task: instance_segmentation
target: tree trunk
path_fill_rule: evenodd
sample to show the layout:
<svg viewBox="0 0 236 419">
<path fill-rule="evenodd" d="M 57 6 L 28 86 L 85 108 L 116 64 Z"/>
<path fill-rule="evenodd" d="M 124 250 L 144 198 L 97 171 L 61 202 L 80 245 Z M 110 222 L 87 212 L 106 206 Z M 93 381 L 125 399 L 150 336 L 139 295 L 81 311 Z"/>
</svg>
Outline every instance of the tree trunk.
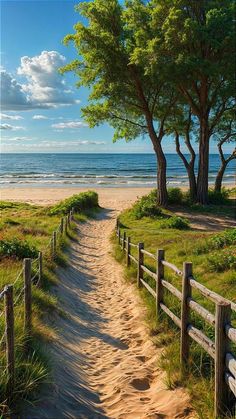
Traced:
<svg viewBox="0 0 236 419">
<path fill-rule="evenodd" d="M 225 170 L 227 165 L 226 161 L 224 161 L 221 166 L 217 174 L 215 182 L 214 191 L 217 192 L 221 192 L 223 178 Z"/>
<path fill-rule="evenodd" d="M 202 118 L 200 121 L 200 133 L 199 156 L 198 172 L 197 185 L 197 202 L 204 205 L 208 204 L 208 182 L 209 160 L 209 137 L 210 139 L 208 124 L 208 118 Z"/>
<path fill-rule="evenodd" d="M 189 184 L 190 196 L 193 202 L 197 201 L 196 200 L 197 194 L 197 184 L 195 175 L 194 170 L 194 166 L 193 168 L 190 164 L 189 167 L 187 171 L 188 173 L 189 180 Z"/>
<path fill-rule="evenodd" d="M 166 181 L 166 169 L 167 165 L 166 162 L 166 158 L 162 150 L 162 148 L 160 144 L 156 144 L 154 148 L 156 154 L 157 162 L 157 204 L 164 207 L 167 205 L 168 199 L 168 195 Z"/>
</svg>

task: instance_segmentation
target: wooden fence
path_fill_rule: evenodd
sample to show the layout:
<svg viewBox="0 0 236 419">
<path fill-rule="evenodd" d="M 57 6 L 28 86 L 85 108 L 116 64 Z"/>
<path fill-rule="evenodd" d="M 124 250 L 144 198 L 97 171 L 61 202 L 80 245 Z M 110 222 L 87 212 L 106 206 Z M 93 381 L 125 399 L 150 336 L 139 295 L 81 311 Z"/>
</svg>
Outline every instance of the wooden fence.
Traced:
<svg viewBox="0 0 236 419">
<path fill-rule="evenodd" d="M 126 253 L 126 263 L 128 267 L 133 262 L 137 268 L 137 287 L 143 286 L 154 298 L 156 302 L 156 312 L 158 316 L 161 311 L 166 313 L 180 330 L 180 357 L 182 372 L 186 372 L 186 367 L 188 366 L 190 346 L 190 338 L 199 344 L 210 356 L 214 360 L 215 372 L 215 393 L 214 397 L 215 413 L 215 417 L 223 416 L 230 410 L 235 409 L 236 393 L 236 358 L 233 354 L 233 344 L 236 344 L 236 330 L 231 323 L 231 317 L 232 311 L 236 313 L 236 304 L 211 291 L 201 284 L 194 278 L 192 268 L 192 263 L 188 262 L 183 263 L 183 270 L 178 269 L 175 265 L 165 260 L 165 251 L 158 249 L 155 255 L 145 250 L 144 243 L 140 243 L 136 244 L 132 243 L 130 237 L 126 237 L 126 231 L 122 236 L 118 220 L 117 221 L 116 236 L 117 234 L 119 244 Z M 191 311 L 197 313 L 200 317 L 214 328 L 215 334 L 214 342 L 200 330 L 195 327 L 191 322 Z M 166 305 L 164 299 L 164 290 L 167 290 L 180 301 L 181 309 L 181 318 L 177 317 Z M 198 291 L 201 295 L 212 301 L 215 305 L 215 314 L 212 314 L 193 299 L 192 294 L 193 289 Z M 165 279 L 165 268 L 171 269 L 177 275 L 182 276 L 182 291 L 180 291 Z M 156 268 L 155 273 L 145 266 L 144 257 L 152 258 L 156 264 Z M 155 291 L 144 279 L 144 273 L 155 280 Z M 137 257 L 132 256 L 132 249 L 136 249 Z"/>
<path fill-rule="evenodd" d="M 6 356 L 6 367 L 3 372 L 7 372 L 7 393 L 6 397 L 7 403 L 11 402 L 14 389 L 15 365 L 15 344 L 14 321 L 17 310 L 16 306 L 20 299 L 24 299 L 24 329 L 27 336 L 30 336 L 32 323 L 32 286 L 41 287 L 43 271 L 43 253 L 40 251 L 36 259 L 25 258 L 23 261 L 23 265 L 22 269 L 17 276 L 13 284 L 6 285 L 0 293 L 0 301 L 4 299 L 5 310 L 0 313 L 0 318 L 5 315 L 5 331 L 0 340 L 0 349 L 4 344 Z M 61 219 L 58 229 L 54 231 L 50 240 L 44 251 L 45 252 L 49 248 L 51 260 L 54 260 L 57 253 L 57 246 L 58 238 L 67 233 L 73 219 L 73 208 L 70 213 Z M 14 290 L 15 285 L 23 275 L 24 286 L 16 296 Z"/>
</svg>

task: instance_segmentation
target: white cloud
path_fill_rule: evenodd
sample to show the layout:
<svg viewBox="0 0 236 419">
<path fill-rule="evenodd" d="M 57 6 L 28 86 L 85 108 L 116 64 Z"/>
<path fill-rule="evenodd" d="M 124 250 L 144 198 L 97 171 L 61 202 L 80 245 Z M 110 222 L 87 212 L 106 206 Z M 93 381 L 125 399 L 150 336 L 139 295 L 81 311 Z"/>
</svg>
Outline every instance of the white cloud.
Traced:
<svg viewBox="0 0 236 419">
<path fill-rule="evenodd" d="M 8 124 L 0 124 L 0 129 L 3 130 L 10 130 L 14 131 L 19 130 L 24 130 L 25 128 L 21 126 L 15 126 Z"/>
<path fill-rule="evenodd" d="M 66 85 L 64 78 L 59 74 L 58 69 L 65 64 L 65 57 L 57 52 L 55 51 L 43 51 L 40 55 L 32 57 L 25 56 L 21 58 L 21 65 L 18 69 L 18 75 L 25 76 L 28 82 L 27 84 L 22 85 L 23 91 L 30 96 L 32 102 L 40 103 L 49 107 L 54 107 L 62 105 L 70 105 L 76 103 L 73 97 L 73 93 Z"/>
<path fill-rule="evenodd" d="M 49 119 L 49 118 L 43 115 L 35 115 L 31 118 L 34 120 L 45 120 Z"/>
<path fill-rule="evenodd" d="M 21 57 L 21 65 L 17 70 L 17 74 L 26 78 L 26 83 L 20 83 L 9 73 L 5 70 L 1 68 L 1 104 L 3 110 L 15 110 L 44 109 L 54 108 L 62 106 L 67 106 L 79 103 L 73 96 L 73 92 L 68 87 L 65 82 L 65 79 L 59 74 L 58 69 L 65 64 L 65 57 L 57 52 L 55 51 L 43 51 L 40 55 L 32 57 L 27 56 Z"/>
<path fill-rule="evenodd" d="M 17 115 L 10 115 L 1 113 L 0 115 L 0 119 L 7 120 L 18 120 L 25 119 L 21 116 Z"/>
<path fill-rule="evenodd" d="M 80 121 L 72 121 L 70 122 L 64 122 L 60 123 L 52 124 L 52 128 L 59 129 L 59 130 L 64 129 L 75 129 L 89 126 L 87 124 Z"/>
</svg>

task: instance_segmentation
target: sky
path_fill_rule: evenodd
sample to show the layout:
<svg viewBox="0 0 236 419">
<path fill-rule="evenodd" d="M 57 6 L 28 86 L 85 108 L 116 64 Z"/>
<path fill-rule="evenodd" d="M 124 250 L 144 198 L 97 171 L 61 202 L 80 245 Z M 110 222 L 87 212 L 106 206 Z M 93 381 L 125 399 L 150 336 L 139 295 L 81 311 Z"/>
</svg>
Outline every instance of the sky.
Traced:
<svg viewBox="0 0 236 419">
<path fill-rule="evenodd" d="M 123 153 L 148 153 L 153 151 L 149 138 L 140 138 L 127 144 L 124 140 L 112 143 L 113 129 L 106 124 L 92 129 L 88 127 L 81 117 L 81 107 L 86 106 L 88 98 L 88 90 L 84 88 L 76 89 L 76 77 L 72 74 L 60 75 L 57 69 L 77 57 L 73 45 L 66 47 L 62 42 L 64 36 L 69 33 L 73 33 L 73 24 L 84 19 L 73 8 L 79 1 L 67 0 L 0 0 L 1 12 L 1 105 L 1 152 L 54 152 L 102 153 L 106 152 Z M 175 148 L 172 139 L 167 139 L 164 143 L 165 152 L 174 152 Z M 213 153 L 217 149 L 212 147 Z"/>
</svg>

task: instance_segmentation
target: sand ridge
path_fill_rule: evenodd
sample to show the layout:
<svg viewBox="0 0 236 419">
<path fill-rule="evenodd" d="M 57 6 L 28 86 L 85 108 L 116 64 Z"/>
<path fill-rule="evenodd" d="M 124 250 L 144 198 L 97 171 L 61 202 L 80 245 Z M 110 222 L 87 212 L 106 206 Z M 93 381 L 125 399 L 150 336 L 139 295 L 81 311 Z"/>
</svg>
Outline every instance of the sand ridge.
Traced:
<svg viewBox="0 0 236 419">
<path fill-rule="evenodd" d="M 111 418 L 128 419 L 161 418 L 173 419 L 178 418 L 194 418 L 190 412 L 188 397 L 184 389 L 166 390 L 165 375 L 158 367 L 158 358 L 161 352 L 155 348 L 148 335 L 147 328 L 143 321 L 145 312 L 135 287 L 123 281 L 123 267 L 115 261 L 111 254 L 110 236 L 114 228 L 117 211 L 117 201 L 110 201 L 99 215 L 97 220 L 90 220 L 86 223 L 77 225 L 78 241 L 72 242 L 70 253 L 70 264 L 68 268 L 58 269 L 59 281 L 57 292 L 61 307 L 67 315 L 56 319 L 57 338 L 51 346 L 51 353 L 53 361 L 53 381 L 37 406 L 27 411 L 23 418 L 34 419 L 44 418 L 53 419 Z M 129 201 L 120 201 L 120 209 L 129 205 Z"/>
</svg>

